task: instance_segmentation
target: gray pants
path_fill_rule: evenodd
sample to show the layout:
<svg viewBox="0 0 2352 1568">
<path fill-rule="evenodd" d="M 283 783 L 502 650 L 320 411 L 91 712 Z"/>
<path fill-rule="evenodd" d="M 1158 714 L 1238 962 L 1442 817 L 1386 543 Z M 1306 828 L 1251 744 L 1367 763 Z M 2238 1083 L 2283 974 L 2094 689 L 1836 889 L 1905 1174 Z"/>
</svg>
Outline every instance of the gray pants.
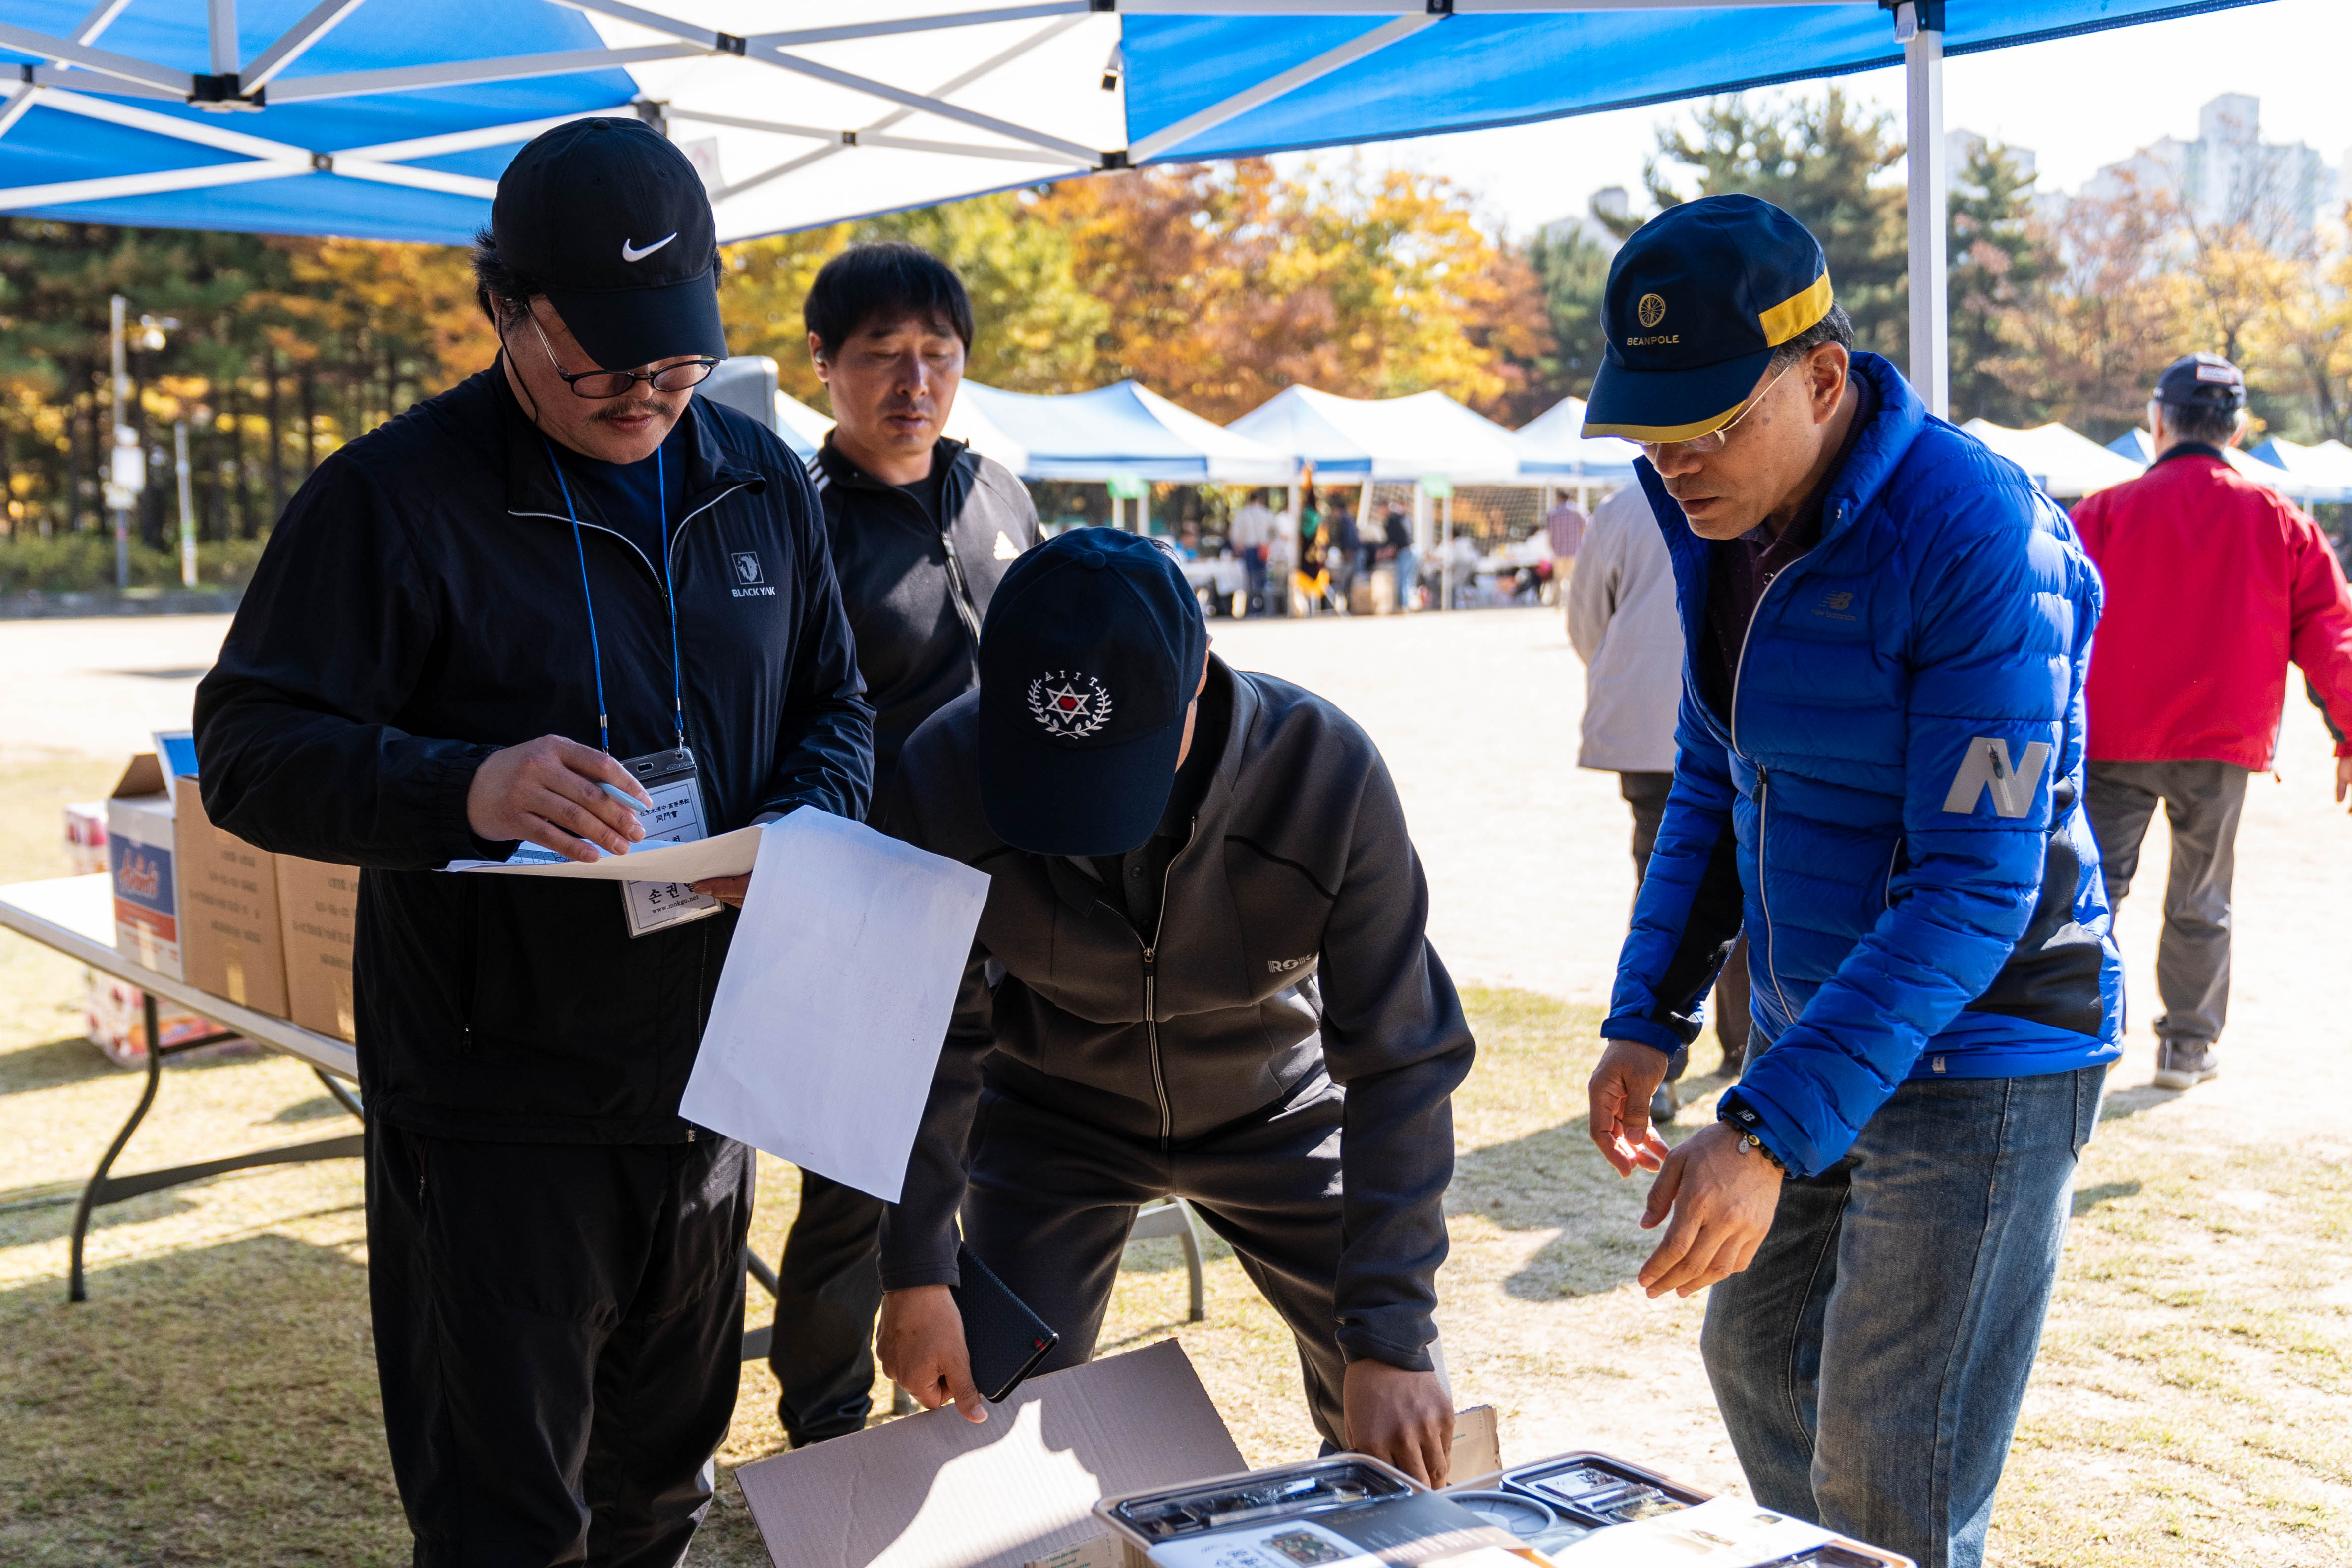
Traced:
<svg viewBox="0 0 2352 1568">
<path fill-rule="evenodd" d="M 1346 1363 L 1338 1342 L 1335 1288 L 1343 1240 L 1340 1149 L 1344 1095 L 1327 1081 L 1303 1086 L 1289 1102 L 1173 1149 L 1129 1138 L 992 1087 L 984 1090 L 973 1136 L 971 1182 L 961 1212 L 965 1241 L 1013 1291 L 1063 1337 L 1037 1372 L 1057 1371 L 1091 1360 L 1138 1207 L 1164 1197 L 1184 1197 L 1210 1228 L 1232 1245 L 1244 1271 L 1293 1331 L 1310 1410 L 1319 1433 L 1336 1448 L 1346 1447 L 1342 1394 Z"/>
<path fill-rule="evenodd" d="M 2230 981 L 2231 889 L 2234 867 L 2234 846 L 2251 770 L 2214 760 L 2088 763 L 2086 806 L 2100 850 L 2109 905 L 2118 911 L 2136 873 L 2144 836 L 2158 803 L 2162 802 L 2172 836 L 2172 852 L 2164 899 L 2164 925 L 2158 952 L 2158 983 L 2164 1011 L 2152 1024 L 2160 1043 L 2210 1045 L 2219 1040 L 2225 1021 Z"/>
</svg>

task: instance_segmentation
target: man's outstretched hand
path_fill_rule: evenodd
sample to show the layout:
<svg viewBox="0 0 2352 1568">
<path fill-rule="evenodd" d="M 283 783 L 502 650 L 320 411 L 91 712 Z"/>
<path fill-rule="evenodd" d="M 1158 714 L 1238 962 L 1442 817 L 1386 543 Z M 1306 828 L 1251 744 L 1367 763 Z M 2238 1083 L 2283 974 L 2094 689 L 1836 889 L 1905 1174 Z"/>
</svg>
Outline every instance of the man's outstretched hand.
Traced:
<svg viewBox="0 0 2352 1568">
<path fill-rule="evenodd" d="M 2347 795 L 2352 795 L 2352 757 L 2339 757 L 2336 760 L 2334 798 L 2338 804 L 2347 802 Z"/>
<path fill-rule="evenodd" d="M 1648 1118 L 1651 1097 L 1664 1079 L 1668 1061 L 1665 1053 L 1635 1040 L 1610 1040 L 1589 1082 L 1590 1138 L 1622 1176 L 1630 1176 L 1637 1167 L 1658 1172 L 1671 1151 Z"/>
<path fill-rule="evenodd" d="M 651 801 L 625 768 L 608 754 L 559 736 L 550 735 L 493 752 L 479 764 L 466 796 L 467 825 L 476 836 L 492 841 L 526 841 L 579 862 L 594 862 L 605 854 L 624 854 L 646 834 L 635 812 L 599 786 L 608 782 L 649 808 Z"/>
<path fill-rule="evenodd" d="M 1452 1400 L 1436 1373 L 1402 1370 L 1373 1360 L 1357 1360 L 1348 1364 L 1343 1387 L 1343 1410 L 1348 1448 L 1382 1460 L 1416 1480 L 1436 1489 L 1447 1483 L 1455 1416 Z"/>
<path fill-rule="evenodd" d="M 1673 1217 L 1664 1237 L 1636 1277 L 1653 1300 L 1671 1290 L 1684 1298 L 1748 1267 L 1771 1227 L 1783 1178 L 1780 1170 L 1759 1153 L 1742 1148 L 1740 1134 L 1720 1121 L 1698 1132 L 1669 1153 L 1651 1190 L 1641 1224 L 1646 1230 Z"/>
<path fill-rule="evenodd" d="M 889 1291 L 884 1295 L 876 1348 L 885 1374 L 929 1411 L 952 1401 L 967 1421 L 983 1424 L 988 1418 L 983 1399 L 972 1380 L 960 1312 L 947 1285 L 932 1285 Z"/>
</svg>

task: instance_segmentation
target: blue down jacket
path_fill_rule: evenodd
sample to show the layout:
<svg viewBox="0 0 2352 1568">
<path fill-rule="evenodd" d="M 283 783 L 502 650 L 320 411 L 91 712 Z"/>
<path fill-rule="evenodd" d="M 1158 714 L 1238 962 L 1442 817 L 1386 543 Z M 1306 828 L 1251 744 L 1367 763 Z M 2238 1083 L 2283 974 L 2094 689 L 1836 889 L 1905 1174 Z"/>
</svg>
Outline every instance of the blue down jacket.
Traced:
<svg viewBox="0 0 2352 1568">
<path fill-rule="evenodd" d="M 1601 1034 L 1670 1051 L 1696 1036 L 1708 988 L 1743 923 L 1748 931 L 1755 1030 L 1748 1066 L 1724 1109 L 1801 1176 L 1835 1165 L 1875 1111 L 1907 1077 L 2027 1077 L 2113 1061 L 2120 1054 L 2121 973 L 2084 799 L 2084 678 L 2103 590 L 2065 515 L 2012 464 L 1933 416 L 1889 361 L 1863 352 L 1853 362 L 1880 402 L 1825 499 L 1821 543 L 1765 589 L 1748 629 L 1727 714 L 1707 700 L 1694 666 L 1704 655 L 1712 544 L 1696 536 L 1646 461 L 1638 470 L 1675 560 L 1685 653 L 1675 780 Z"/>
</svg>

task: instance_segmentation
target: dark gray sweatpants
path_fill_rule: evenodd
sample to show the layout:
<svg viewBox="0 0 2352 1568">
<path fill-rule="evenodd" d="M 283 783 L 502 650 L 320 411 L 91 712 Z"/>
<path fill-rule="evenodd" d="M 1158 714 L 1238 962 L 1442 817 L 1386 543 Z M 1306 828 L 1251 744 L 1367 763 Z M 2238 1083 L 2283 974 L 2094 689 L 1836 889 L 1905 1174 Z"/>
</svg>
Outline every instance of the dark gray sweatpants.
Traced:
<svg viewBox="0 0 2352 1568">
<path fill-rule="evenodd" d="M 1155 1141 L 1136 1140 L 992 1088 L 985 1090 L 974 1125 L 971 1179 L 961 1214 L 966 1242 L 1010 1289 L 1063 1336 L 1039 1373 L 1076 1366 L 1091 1359 L 1133 1220 L 1139 1205 L 1174 1195 L 1190 1201 L 1208 1227 L 1233 1246 L 1245 1272 L 1291 1328 L 1297 1342 L 1309 1407 L 1321 1436 L 1344 1448 L 1343 1356 L 1338 1343 L 1334 1288 L 1342 1244 L 1340 1149 L 1344 1095 L 1327 1081 L 1272 1112 L 1163 1153 Z"/>
<path fill-rule="evenodd" d="M 2230 980 L 2231 900 L 2234 847 L 2251 770 L 2215 760 L 2154 762 L 2091 761 L 2087 766 L 2086 807 L 2099 846 L 2109 906 L 2118 911 L 2137 870 L 2142 841 L 2158 804 L 2162 803 L 2172 835 L 2171 857 L 2164 899 L 2164 925 L 2158 953 L 2158 988 L 2165 1010 L 2151 1025 L 2160 1042 L 2210 1045 L 2219 1040 L 2226 1018 Z"/>
</svg>

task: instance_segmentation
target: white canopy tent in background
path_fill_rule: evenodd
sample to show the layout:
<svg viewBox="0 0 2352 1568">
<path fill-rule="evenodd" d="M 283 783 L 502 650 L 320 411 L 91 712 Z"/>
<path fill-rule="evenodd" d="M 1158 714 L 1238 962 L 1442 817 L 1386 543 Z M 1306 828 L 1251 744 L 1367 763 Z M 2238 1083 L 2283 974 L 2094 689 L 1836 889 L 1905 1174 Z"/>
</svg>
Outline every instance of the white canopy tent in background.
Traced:
<svg viewBox="0 0 2352 1568">
<path fill-rule="evenodd" d="M 1999 455 L 2019 465 L 2042 489 L 2055 497 L 2073 497 L 2090 494 L 2138 476 L 2144 467 L 2055 422 L 2029 429 L 2011 429 L 1978 417 L 1960 427 Z"/>
<path fill-rule="evenodd" d="M 1552 480 L 1577 492 L 1579 507 L 1589 510 L 1589 491 L 1594 486 L 1621 486 L 1633 482 L 1633 464 L 1640 450 L 1631 442 L 1612 437 L 1587 439 L 1581 435 L 1586 408 L 1585 400 L 1570 396 L 1515 432 L 1513 441 L 1519 452 L 1523 476 Z"/>
<path fill-rule="evenodd" d="M 2225 448 L 2225 458 L 2239 474 L 2272 488 L 2290 499 L 2306 504 L 2337 499 L 2337 485 L 2297 474 L 2255 457 L 2240 448 Z M 2105 450 L 2121 456 L 2143 469 L 2154 459 L 2153 435 L 2147 430 L 2134 429 L 2108 444 Z"/>
<path fill-rule="evenodd" d="M 2334 438 L 2315 445 L 2306 445 L 2273 436 L 2253 449 L 2251 455 L 2256 460 L 2284 470 L 2300 481 L 2316 487 L 2309 499 L 2318 502 L 2341 502 L 2352 500 L 2352 449 Z"/>
<path fill-rule="evenodd" d="M 1349 143 L 1538 120 L 1890 66 L 1906 68 L 1912 377 L 1934 411 L 1946 408 L 1944 57 L 2262 0 L 866 0 L 779 30 L 771 0 L 9 0 L 0 22 L 0 64 L 18 67 L 0 111 L 0 210 L 82 221 L 462 243 L 487 217 L 497 178 L 520 144 L 551 125 L 589 114 L 637 114 L 668 131 L 703 169 L 725 240 L 778 232 L 1099 170 Z"/>
<path fill-rule="evenodd" d="M 1412 483 L 1428 477 L 1457 485 L 1520 485 L 1531 482 L 1521 472 L 1520 455 L 1510 432 L 1438 391 L 1393 399 L 1360 401 L 1294 385 L 1233 422 L 1228 428 L 1314 467 L 1320 481 L 1344 483 Z"/>
<path fill-rule="evenodd" d="M 1139 501 L 1138 528 L 1149 531 L 1149 485 L 1157 482 L 1267 486 L 1286 484 L 1297 476 L 1297 465 L 1284 453 L 1200 417 L 1131 381 L 1075 395 L 1040 395 L 1012 392 L 965 381 L 946 424 L 946 434 L 1003 464 L 1024 479 L 1109 483 L 1113 487 L 1115 513 L 1126 490 Z"/>
</svg>

